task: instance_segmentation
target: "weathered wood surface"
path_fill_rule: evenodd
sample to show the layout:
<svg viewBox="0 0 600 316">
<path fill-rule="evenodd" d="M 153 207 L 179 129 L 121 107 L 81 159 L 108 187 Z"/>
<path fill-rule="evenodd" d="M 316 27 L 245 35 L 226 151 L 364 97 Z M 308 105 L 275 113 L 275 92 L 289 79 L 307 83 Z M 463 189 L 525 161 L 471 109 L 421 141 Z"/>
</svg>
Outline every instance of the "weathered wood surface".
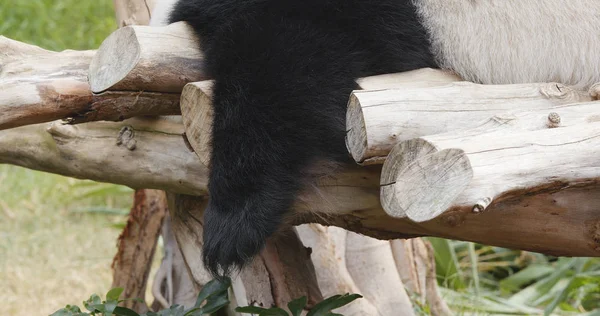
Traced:
<svg viewBox="0 0 600 316">
<path fill-rule="evenodd" d="M 124 27 L 112 33 L 102 44 L 93 58 L 89 67 L 89 78 L 91 89 L 95 94 L 108 90 L 125 91 L 138 91 L 172 93 L 180 93 L 186 83 L 207 79 L 202 70 L 202 55 L 199 49 L 199 45 L 190 27 L 182 21 L 167 26 L 159 27 L 142 26 L 138 25 Z"/>
<path fill-rule="evenodd" d="M 347 146 L 355 161 L 362 164 L 381 164 L 395 143 L 413 138 L 475 127 L 484 120 L 507 111 L 544 109 L 548 109 L 557 105 L 579 102 L 590 101 L 592 97 L 587 93 L 572 89 L 563 85 L 552 83 L 504 85 L 482 85 L 466 82 L 445 83 L 433 80 L 423 83 L 406 83 L 404 87 L 400 84 L 395 89 L 359 91 L 354 91 L 350 97 L 347 116 Z"/>
<path fill-rule="evenodd" d="M 187 138 L 194 151 L 204 165 L 209 166 L 210 162 L 212 126 L 213 117 L 212 98 L 212 91 L 213 81 L 210 80 L 206 81 L 196 82 L 187 84 L 182 91 L 180 105 L 182 114 L 182 118 L 186 133 Z"/>
<path fill-rule="evenodd" d="M 184 193 L 202 195 L 206 193 L 206 179 L 208 170 L 200 164 L 192 151 L 188 149 L 183 135 L 183 126 L 177 118 L 135 118 L 120 122 L 97 122 L 78 125 L 65 125 L 60 122 L 56 122 L 26 126 L 8 130 L 0 131 L 0 163 L 9 163 L 33 169 L 75 177 L 127 185 L 133 188 L 147 188 L 169 190 Z"/>
<path fill-rule="evenodd" d="M 314 222 L 333 225 L 381 239 L 389 239 L 430 235 L 478 242 L 511 248 L 574 256 L 600 256 L 600 214 L 596 211 L 600 201 L 600 194 L 589 194 L 599 189 L 595 185 L 582 188 L 576 187 L 552 188 L 533 197 L 528 195 L 516 200 L 506 199 L 489 207 L 484 213 L 474 213 L 471 207 L 451 210 L 430 221 L 417 224 L 405 218 L 395 219 L 384 212 L 379 201 L 381 166 L 347 166 L 332 175 L 319 180 L 320 192 L 307 191 L 296 205 L 297 216 L 293 221 L 298 224 Z M 0 163 L 9 163 L 74 177 L 121 184 L 136 188 L 152 188 L 193 195 L 206 195 L 208 170 L 186 144 L 183 134 L 183 125 L 174 118 L 134 118 L 119 123 L 97 122 L 74 126 L 63 125 L 59 122 L 35 125 L 0 131 Z"/>
<path fill-rule="evenodd" d="M 484 211 L 489 205 L 500 198 L 504 199 L 515 198 L 554 188 L 591 185 L 600 180 L 600 165 L 596 158 L 600 151 L 600 122 L 600 110 L 600 101 L 551 107 L 547 110 L 526 111 L 496 116 L 479 127 L 465 131 L 426 136 L 401 142 L 391 152 L 383 167 L 381 183 L 382 187 L 381 199 L 384 209 L 391 215 L 397 217 L 406 216 L 415 221 L 429 220 L 452 208 L 470 206 L 475 211 Z"/>
<path fill-rule="evenodd" d="M 265 307 L 276 306 L 286 308 L 288 302 L 295 298 L 307 296 L 310 307 L 322 299 L 315 273 L 308 250 L 303 246 L 293 228 L 288 228 L 276 238 L 269 238 L 266 246 L 254 260 L 234 277 L 232 289 L 233 295 L 231 309 L 237 306 L 257 305 Z M 203 229 L 202 214 L 207 202 L 206 198 L 181 195 L 169 194 L 169 198 L 173 229 L 178 243 L 195 282 L 199 287 L 211 278 L 202 265 L 202 237 Z"/>
<path fill-rule="evenodd" d="M 429 304 L 432 315 L 448 315 L 452 314 L 437 292 L 437 285 L 435 276 L 433 252 L 422 239 L 383 241 L 363 236 L 335 227 L 326 227 L 316 224 L 309 224 L 296 227 L 304 244 L 312 249 L 311 255 L 321 290 L 324 297 L 342 293 L 361 293 L 364 297 L 336 311 L 345 315 L 414 315 L 413 303 L 408 297 L 413 297 L 422 304 Z"/>
<path fill-rule="evenodd" d="M 179 114 L 179 93 L 157 93 L 137 91 L 111 91 L 93 95 L 87 80 L 89 65 L 96 51 L 75 51 L 69 50 L 61 52 L 48 51 L 35 46 L 12 40 L 0 36 L 0 107 L 0 130 L 61 119 L 74 123 L 103 120 L 118 121 L 135 116 L 152 115 L 172 115 Z"/>
<path fill-rule="evenodd" d="M 113 277 L 112 288 L 120 287 L 124 289 L 122 297 L 131 298 L 141 298 L 145 297 L 152 260 L 155 253 L 158 237 L 160 235 L 163 218 L 168 214 L 166 196 L 164 192 L 156 190 L 136 190 L 134 198 L 134 204 L 131 210 L 126 226 L 119 237 L 117 246 L 118 250 L 112 263 Z M 148 311 L 147 303 L 131 300 L 126 300 L 121 305 L 130 308 L 139 313 L 144 313 Z"/>
</svg>

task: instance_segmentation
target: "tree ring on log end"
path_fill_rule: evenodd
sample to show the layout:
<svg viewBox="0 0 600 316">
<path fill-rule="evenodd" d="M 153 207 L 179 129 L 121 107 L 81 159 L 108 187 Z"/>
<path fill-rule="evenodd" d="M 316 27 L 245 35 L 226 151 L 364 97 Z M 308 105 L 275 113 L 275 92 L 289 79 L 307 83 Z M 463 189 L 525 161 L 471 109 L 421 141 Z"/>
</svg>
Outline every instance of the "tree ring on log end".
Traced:
<svg viewBox="0 0 600 316">
<path fill-rule="evenodd" d="M 456 198 L 467 188 L 473 177 L 473 171 L 466 153 L 462 149 L 444 149 L 444 150 L 421 157 L 413 162 L 397 174 L 396 181 L 393 185 L 394 195 L 401 198 L 396 198 L 397 202 L 405 212 L 407 217 L 416 222 L 421 222 L 433 219 L 449 209 Z"/>
<path fill-rule="evenodd" d="M 365 160 L 365 154 L 369 145 L 368 143 L 365 122 L 361 105 L 357 98 L 354 94 L 351 94 L 348 104 L 346 120 L 346 135 L 345 139 L 348 152 L 350 152 L 354 160 L 360 164 Z"/>
<path fill-rule="evenodd" d="M 95 76 L 89 76 L 89 82 L 92 92 L 99 93 L 108 89 L 125 78 L 137 64 L 140 57 L 140 50 L 134 29 L 130 27 L 124 27 L 112 33 L 101 45 L 98 51 L 103 51 L 103 54 L 95 54 L 90 64 L 89 73 Z M 110 49 L 105 48 L 110 47 Z"/>
<path fill-rule="evenodd" d="M 383 164 L 380 181 L 381 190 L 380 199 L 382 205 L 385 211 L 391 216 L 398 218 L 406 217 L 405 211 L 402 206 L 397 203 L 403 198 L 395 198 L 396 191 L 394 185 L 397 179 L 397 175 L 401 173 L 408 166 L 420 157 L 422 157 L 437 152 L 436 147 L 427 141 L 420 139 L 413 139 L 399 143 L 393 147 L 384 164 Z"/>
</svg>

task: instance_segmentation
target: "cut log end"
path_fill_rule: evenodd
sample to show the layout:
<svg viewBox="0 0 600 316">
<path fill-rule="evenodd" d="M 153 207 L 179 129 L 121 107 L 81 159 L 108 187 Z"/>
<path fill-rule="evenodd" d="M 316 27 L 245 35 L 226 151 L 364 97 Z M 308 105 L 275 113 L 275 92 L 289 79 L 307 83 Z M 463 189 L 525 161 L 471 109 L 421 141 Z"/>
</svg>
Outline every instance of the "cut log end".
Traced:
<svg viewBox="0 0 600 316">
<path fill-rule="evenodd" d="M 183 122 L 187 139 L 190 145 L 202 163 L 206 166 L 210 164 L 211 141 L 211 132 L 213 116 L 212 102 L 212 91 L 213 81 L 202 81 L 200 82 L 190 83 L 185 86 L 183 90 L 180 103 Z"/>
<path fill-rule="evenodd" d="M 398 218 L 406 217 L 406 211 L 399 202 L 401 199 L 395 197 L 396 192 L 395 185 L 398 174 L 405 169 L 419 157 L 422 157 L 437 151 L 435 146 L 424 140 L 420 139 L 415 139 L 402 142 L 393 148 L 383 166 L 380 182 L 381 188 L 380 200 L 385 211 L 391 216 Z"/>
<path fill-rule="evenodd" d="M 349 98 L 346 121 L 346 145 L 349 152 L 357 163 L 361 164 L 364 163 L 366 150 L 368 146 L 367 139 L 365 122 L 363 116 L 362 108 L 358 100 L 353 93 Z"/>
<path fill-rule="evenodd" d="M 382 183 L 381 200 L 384 210 L 392 217 L 407 217 L 412 220 L 418 222 L 428 221 L 438 216 L 451 207 L 453 202 L 459 194 L 463 192 L 470 183 L 473 177 L 473 172 L 469 160 L 463 150 L 457 149 L 448 149 L 437 151 L 433 145 L 422 139 L 415 139 L 399 143 L 389 155 L 382 172 Z"/>
<path fill-rule="evenodd" d="M 113 33 L 102 43 L 99 49 L 102 53 L 97 53 L 92 60 L 89 69 L 89 73 L 94 75 L 89 77 L 90 85 L 92 92 L 97 93 L 103 92 L 122 80 L 132 71 L 139 61 L 140 55 L 140 47 L 133 27 L 124 27 Z"/>
</svg>

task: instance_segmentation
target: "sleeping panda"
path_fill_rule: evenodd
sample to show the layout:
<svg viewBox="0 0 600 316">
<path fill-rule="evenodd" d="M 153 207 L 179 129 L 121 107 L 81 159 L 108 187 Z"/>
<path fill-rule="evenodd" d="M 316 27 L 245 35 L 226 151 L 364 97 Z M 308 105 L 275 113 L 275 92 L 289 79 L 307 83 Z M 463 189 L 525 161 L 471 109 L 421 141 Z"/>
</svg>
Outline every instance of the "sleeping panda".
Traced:
<svg viewBox="0 0 600 316">
<path fill-rule="evenodd" d="M 554 81 L 585 89 L 600 81 L 600 7 L 597 0 L 345 0 L 158 0 L 152 22 L 153 26 L 186 20 L 198 35 L 201 49 L 205 56 L 205 71 L 215 82 L 213 99 L 214 113 L 212 165 L 209 180 L 210 202 L 204 216 L 204 239 L 203 258 L 206 268 L 216 276 L 226 275 L 250 260 L 260 251 L 268 237 L 275 233 L 285 220 L 298 193 L 315 179 L 314 170 L 326 163 L 349 163 L 349 157 L 344 143 L 346 106 L 351 91 L 357 87 L 354 79 L 372 75 L 407 71 L 425 67 L 450 69 L 466 80 L 487 84 L 542 82 Z"/>
</svg>

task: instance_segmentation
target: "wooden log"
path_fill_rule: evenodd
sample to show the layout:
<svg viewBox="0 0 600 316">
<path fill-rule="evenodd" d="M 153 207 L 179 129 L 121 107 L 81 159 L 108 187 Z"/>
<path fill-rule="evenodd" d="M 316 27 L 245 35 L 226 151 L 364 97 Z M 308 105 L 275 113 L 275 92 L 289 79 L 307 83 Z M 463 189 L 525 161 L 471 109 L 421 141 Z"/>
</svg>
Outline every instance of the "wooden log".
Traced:
<svg viewBox="0 0 600 316">
<path fill-rule="evenodd" d="M 137 190 L 134 197 L 134 204 L 131 210 L 126 226 L 119 237 L 117 245 L 118 250 L 112 262 L 113 276 L 112 288 L 119 287 L 124 288 L 123 297 L 132 298 L 145 298 L 146 289 L 152 261 L 156 248 L 157 241 L 160 234 L 163 219 L 167 213 L 167 202 L 165 193 L 157 190 Z M 148 309 L 147 303 L 131 300 L 123 301 L 122 306 L 130 308 L 139 313 L 146 313 Z"/>
<path fill-rule="evenodd" d="M 400 141 L 423 136 L 471 128 L 477 125 L 480 121 L 506 111 L 525 109 L 546 109 L 558 105 L 592 100 L 589 94 L 575 90 L 560 84 L 551 83 L 507 85 L 482 85 L 466 82 L 458 82 L 442 85 L 437 81 L 428 86 L 409 86 L 387 90 L 354 91 L 350 98 L 347 115 L 347 146 L 355 161 L 362 164 L 381 164 L 393 146 Z"/>
<path fill-rule="evenodd" d="M 288 227 L 279 235 L 269 239 L 266 246 L 254 260 L 237 275 L 233 279 L 233 301 L 230 307 L 253 305 L 265 307 L 278 306 L 286 309 L 288 301 L 303 296 L 307 296 L 310 307 L 322 299 L 312 264 L 310 260 L 310 253 L 303 246 L 294 230 Z M 207 202 L 206 198 L 169 194 L 170 209 L 173 222 L 173 230 L 194 280 L 199 285 L 204 284 L 208 275 L 202 264 L 201 257 L 203 224 L 201 218 Z"/>
<path fill-rule="evenodd" d="M 197 157 L 187 146 L 183 135 L 183 125 L 175 119 L 164 118 L 135 118 L 121 122 L 97 122 L 73 126 L 57 122 L 35 125 L 0 131 L 0 163 L 9 163 L 33 169 L 60 174 L 77 178 L 83 178 L 126 185 L 135 188 L 147 188 L 169 190 L 177 192 L 200 195 L 206 194 L 206 179 L 208 170 L 197 161 Z"/>
<path fill-rule="evenodd" d="M 137 26 L 129 26 L 119 29 L 111 34 L 100 46 L 89 67 L 89 80 L 92 92 L 98 93 L 108 90 L 140 91 L 153 92 L 180 93 L 186 83 L 207 79 L 202 70 L 202 57 L 197 40 L 190 27 L 182 21 L 163 27 Z"/>
<path fill-rule="evenodd" d="M 420 238 L 406 240 L 396 240 L 390 241 L 391 247 L 396 265 L 401 278 L 408 292 L 422 305 L 428 305 L 432 315 L 448 316 L 453 314 L 448 306 L 439 293 L 439 288 L 437 282 L 436 268 L 434 250 L 430 243 Z"/>
<path fill-rule="evenodd" d="M 58 119 L 77 113 L 86 108 L 90 102 L 92 96 L 87 84 L 87 68 L 95 51 L 72 51 L 54 52 L 45 50 L 35 46 L 16 41 L 0 36 L 0 101 L 0 129 L 10 128 L 18 126 Z"/>
<path fill-rule="evenodd" d="M 72 123 L 78 123 L 101 120 L 118 121 L 135 116 L 150 115 L 179 115 L 179 94 L 120 91 L 113 91 L 97 94 L 92 93 L 87 82 L 88 67 L 95 51 L 73 51 L 53 52 L 31 45 L 8 39 L 0 36 L 0 108 L 0 130 L 61 119 L 65 119 Z"/>
<path fill-rule="evenodd" d="M 405 288 L 405 280 L 400 273 L 401 268 L 410 271 L 411 276 L 417 274 L 415 263 L 410 263 L 404 259 L 402 263 L 397 261 L 390 242 L 365 237 L 334 227 L 325 227 L 315 224 L 297 226 L 298 232 L 306 246 L 311 247 L 312 251 L 311 257 L 319 280 L 319 286 L 325 297 L 341 293 L 362 293 L 363 298 L 347 306 L 340 308 L 337 312 L 346 315 L 414 315 L 413 306 Z M 415 293 L 424 294 L 421 290 L 415 288 Z M 423 274 L 419 276 L 425 281 L 427 275 Z M 400 243 L 413 243 L 410 241 L 396 241 Z M 435 273 L 428 277 L 435 279 Z"/>
<path fill-rule="evenodd" d="M 213 82 L 212 80 L 190 83 L 185 86 L 181 95 L 180 106 L 182 114 L 182 118 L 188 140 L 194 151 L 204 165 L 209 166 L 210 162 L 212 125 L 213 118 L 212 97 L 212 90 Z"/>
<path fill-rule="evenodd" d="M 200 162 L 189 146 L 183 134 L 183 126 L 177 117 L 167 117 L 153 118 L 130 118 L 122 122 L 96 122 L 73 126 L 57 122 L 21 127 L 0 132 L 0 163 L 9 163 L 33 169 L 79 178 L 83 178 L 126 185 L 135 188 L 146 188 L 159 189 L 179 193 L 203 196 L 207 194 L 208 168 Z M 350 166 L 342 169 L 335 175 L 320 180 L 321 192 L 306 192 L 302 202 L 297 205 L 299 210 L 322 209 L 324 205 L 343 211 L 378 207 L 378 170 L 372 170 Z"/>
<path fill-rule="evenodd" d="M 409 88 L 428 87 L 440 85 L 445 85 L 452 82 L 463 81 L 457 75 L 447 70 L 428 68 L 423 68 L 415 70 L 398 73 L 383 74 L 357 79 L 356 81 L 361 90 L 377 90 L 403 88 Z"/>
<path fill-rule="evenodd" d="M 152 293 L 154 300 L 151 306 L 154 311 L 162 310 L 176 304 L 184 306 L 188 308 L 192 307 L 195 303 L 199 292 L 193 281 L 188 268 L 175 238 L 172 228 L 170 216 L 167 211 L 161 230 L 164 251 L 161 264 L 157 270 L 153 280 Z"/>
<path fill-rule="evenodd" d="M 320 192 L 307 191 L 295 207 L 295 216 L 291 219 L 293 224 L 316 223 L 336 226 L 380 239 L 407 238 L 421 236 L 435 236 L 470 241 L 516 249 L 521 249 L 557 255 L 580 256 L 600 256 L 600 216 L 596 211 L 600 202 L 600 186 L 555 188 L 535 196 L 525 195 L 514 203 L 509 200 L 493 204 L 486 212 L 474 213 L 471 207 L 451 210 L 431 221 L 416 223 L 406 218 L 394 218 L 383 212 L 379 199 L 381 166 L 348 166 L 319 181 Z M 133 118 L 119 123 L 97 122 L 73 126 L 55 123 L 34 125 L 0 131 L 0 163 L 8 163 L 73 177 L 127 185 L 134 188 L 152 188 L 193 195 L 206 195 L 208 170 L 186 144 L 183 134 L 183 125 L 172 118 Z M 535 212 L 531 211 L 533 205 L 540 205 Z"/>
<path fill-rule="evenodd" d="M 600 178 L 600 163 L 596 162 L 600 151 L 600 122 L 600 102 L 590 102 L 555 107 L 550 111 L 525 111 L 512 127 L 509 120 L 498 118 L 481 127 L 465 131 L 421 137 L 399 143 L 391 152 L 383 168 L 381 202 L 387 213 L 395 217 L 407 217 L 415 221 L 425 221 L 433 219 L 448 210 L 466 208 L 478 213 L 485 210 L 492 204 L 507 200 L 517 201 L 526 197 L 574 186 L 582 188 L 593 186 Z"/>
<path fill-rule="evenodd" d="M 213 118 L 212 99 L 212 91 L 213 81 L 207 80 L 208 81 L 195 82 L 187 84 L 182 91 L 180 106 L 187 137 L 193 149 L 203 163 L 208 166 L 210 162 L 212 123 Z M 449 72 L 430 68 L 422 69 L 400 73 L 388 74 L 360 78 L 356 81 L 362 89 L 386 89 L 400 87 L 415 87 L 443 85 L 460 79 Z"/>
</svg>

